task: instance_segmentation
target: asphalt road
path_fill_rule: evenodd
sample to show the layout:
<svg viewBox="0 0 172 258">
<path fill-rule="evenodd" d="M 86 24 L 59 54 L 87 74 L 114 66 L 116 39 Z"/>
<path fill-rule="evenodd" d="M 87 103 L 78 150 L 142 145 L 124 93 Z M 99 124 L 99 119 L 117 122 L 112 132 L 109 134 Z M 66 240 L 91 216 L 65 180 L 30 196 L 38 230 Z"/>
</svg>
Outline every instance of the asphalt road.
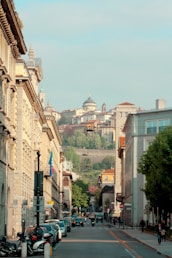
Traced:
<svg viewBox="0 0 172 258">
<path fill-rule="evenodd" d="M 111 257 L 120 258 L 157 258 L 166 257 L 156 253 L 155 251 L 139 242 L 126 235 L 126 234 L 118 229 L 113 227 L 109 227 L 106 225 L 99 222 L 93 228 L 90 223 L 91 222 L 87 222 L 84 227 L 77 227 L 73 228 L 66 238 L 63 238 L 61 242 L 56 245 L 53 249 L 52 258 L 89 258 L 113 258 Z"/>
</svg>

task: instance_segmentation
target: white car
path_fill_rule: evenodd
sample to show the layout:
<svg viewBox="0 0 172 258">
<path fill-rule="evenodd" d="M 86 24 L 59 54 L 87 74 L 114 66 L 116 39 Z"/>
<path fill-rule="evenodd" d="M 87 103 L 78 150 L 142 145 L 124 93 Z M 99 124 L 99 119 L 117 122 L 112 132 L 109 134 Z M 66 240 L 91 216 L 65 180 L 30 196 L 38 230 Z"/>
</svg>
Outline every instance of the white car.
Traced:
<svg viewBox="0 0 172 258">
<path fill-rule="evenodd" d="M 61 241 L 62 237 L 62 232 L 60 227 L 58 223 L 60 221 L 57 219 L 49 219 L 44 221 L 46 222 L 44 223 L 49 223 L 53 224 L 56 228 L 58 232 L 58 240 L 56 241 Z"/>
</svg>

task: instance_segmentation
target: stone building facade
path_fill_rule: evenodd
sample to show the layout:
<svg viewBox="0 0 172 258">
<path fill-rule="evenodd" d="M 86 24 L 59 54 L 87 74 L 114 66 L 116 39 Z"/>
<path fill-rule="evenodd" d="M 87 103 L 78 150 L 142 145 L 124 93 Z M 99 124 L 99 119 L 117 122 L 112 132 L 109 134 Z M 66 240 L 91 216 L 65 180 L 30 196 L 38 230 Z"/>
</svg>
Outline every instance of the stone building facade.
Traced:
<svg viewBox="0 0 172 258">
<path fill-rule="evenodd" d="M 121 167 L 121 161 L 118 155 L 118 151 L 119 147 L 120 146 L 118 141 L 119 137 L 123 135 L 123 134 L 122 130 L 126 120 L 129 113 L 136 112 L 137 109 L 135 105 L 127 102 L 123 102 L 125 103 L 118 104 L 115 109 L 114 111 L 115 135 L 116 142 L 115 149 L 115 169 L 114 188 L 114 216 L 120 216 L 121 211 L 120 206 L 120 202 L 117 201 L 117 196 L 122 195 L 123 195 L 122 190 L 122 186 Z"/>
<path fill-rule="evenodd" d="M 13 193 L 17 186 L 14 183 L 14 174 L 16 166 L 17 158 L 16 154 L 17 126 L 17 89 L 15 81 L 15 71 L 16 61 L 21 55 L 26 53 L 26 47 L 21 31 L 20 22 L 14 8 L 13 1 L 4 0 L 0 2 L 0 73 L 0 191 L 1 195 L 0 202 L 0 235 L 5 234 L 12 234 L 14 229 L 13 226 L 14 206 L 18 204 L 13 202 Z"/>
<path fill-rule="evenodd" d="M 48 216 L 57 216 L 60 211 L 60 192 L 62 188 L 62 181 L 58 178 L 62 177 L 61 154 L 62 153 L 61 140 L 55 118 L 52 113 L 46 113 L 39 97 L 39 84 L 42 79 L 42 72 L 41 59 L 34 57 L 34 53 L 32 48 L 30 48 L 28 61 L 24 61 L 21 56 L 26 54 L 27 50 L 23 37 L 21 29 L 22 24 L 16 12 L 13 1 L 4 0 L 0 2 L 0 105 L 0 190 L 1 194 L 0 203 L 0 235 L 6 234 L 9 237 L 16 237 L 16 233 L 22 230 L 29 225 L 37 223 L 37 217 L 38 213 L 40 222 L 44 221 L 47 211 L 45 206 L 51 203 L 52 205 L 48 211 Z M 43 196 L 39 197 L 40 210 L 37 212 L 35 205 L 35 195 L 34 191 L 35 187 L 35 173 L 43 171 Z M 52 151 L 54 155 L 53 164 L 54 172 L 53 176 L 49 176 L 50 167 L 49 160 Z"/>
</svg>

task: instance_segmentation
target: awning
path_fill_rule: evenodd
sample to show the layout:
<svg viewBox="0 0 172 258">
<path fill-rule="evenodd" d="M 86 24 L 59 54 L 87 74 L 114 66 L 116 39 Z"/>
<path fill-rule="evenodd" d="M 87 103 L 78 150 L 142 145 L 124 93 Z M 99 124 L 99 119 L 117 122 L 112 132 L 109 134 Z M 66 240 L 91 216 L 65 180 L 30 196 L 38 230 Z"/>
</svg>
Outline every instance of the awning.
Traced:
<svg viewBox="0 0 172 258">
<path fill-rule="evenodd" d="M 51 209 L 55 212 L 53 213 L 56 213 L 56 209 L 54 208 L 52 204 L 46 204 L 45 207 L 46 212 L 47 210 Z"/>
</svg>

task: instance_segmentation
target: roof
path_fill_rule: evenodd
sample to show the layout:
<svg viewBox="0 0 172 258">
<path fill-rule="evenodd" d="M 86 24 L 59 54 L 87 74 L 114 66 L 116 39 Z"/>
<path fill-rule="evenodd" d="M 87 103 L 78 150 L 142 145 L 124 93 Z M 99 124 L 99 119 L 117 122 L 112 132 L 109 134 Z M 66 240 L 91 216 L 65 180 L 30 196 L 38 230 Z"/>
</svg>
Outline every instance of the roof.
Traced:
<svg viewBox="0 0 172 258">
<path fill-rule="evenodd" d="M 105 174 L 114 174 L 115 170 L 114 168 L 110 169 L 103 170 L 102 174 L 104 175 Z"/>
<path fill-rule="evenodd" d="M 90 96 L 88 98 L 83 104 L 96 104 L 95 101 L 94 102 Z"/>
<path fill-rule="evenodd" d="M 117 105 L 135 105 L 133 104 L 128 102 L 124 102 L 119 104 Z"/>
</svg>

